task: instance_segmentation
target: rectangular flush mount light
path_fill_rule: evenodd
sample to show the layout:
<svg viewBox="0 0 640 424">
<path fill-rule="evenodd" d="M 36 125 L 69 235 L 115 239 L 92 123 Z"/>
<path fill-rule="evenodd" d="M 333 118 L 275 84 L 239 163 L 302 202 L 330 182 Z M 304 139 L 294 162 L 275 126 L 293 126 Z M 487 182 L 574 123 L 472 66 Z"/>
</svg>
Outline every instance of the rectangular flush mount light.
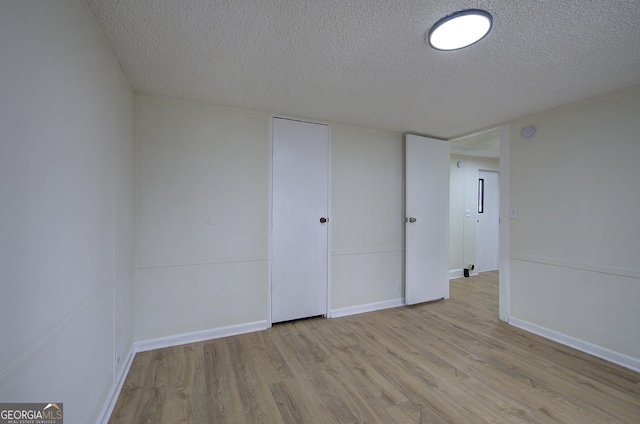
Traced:
<svg viewBox="0 0 640 424">
<path fill-rule="evenodd" d="M 470 9 L 453 13 L 439 20 L 431 29 L 428 34 L 428 42 L 431 47 L 437 50 L 449 51 L 461 49 L 467 47 L 476 43 L 485 37 L 490 31 L 493 25 L 493 19 L 491 14 L 483 10 L 475 9 Z"/>
</svg>

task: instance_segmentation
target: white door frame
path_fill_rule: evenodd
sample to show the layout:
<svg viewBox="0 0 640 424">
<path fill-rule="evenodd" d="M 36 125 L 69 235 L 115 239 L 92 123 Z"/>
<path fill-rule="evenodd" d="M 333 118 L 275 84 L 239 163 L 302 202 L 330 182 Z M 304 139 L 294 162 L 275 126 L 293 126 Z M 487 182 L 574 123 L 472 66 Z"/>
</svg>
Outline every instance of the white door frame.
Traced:
<svg viewBox="0 0 640 424">
<path fill-rule="evenodd" d="M 330 124 L 322 122 L 315 122 L 288 117 L 271 115 L 269 118 L 269 170 L 268 185 L 269 189 L 268 202 L 268 241 L 267 264 L 267 328 L 272 327 L 272 277 L 273 243 L 273 149 L 274 145 L 273 134 L 273 126 L 274 118 L 281 119 L 287 119 L 306 123 L 326 125 L 328 128 L 328 153 L 327 192 L 328 227 L 327 242 L 327 274 L 326 289 L 327 297 L 326 312 L 325 316 L 330 319 L 331 303 L 331 287 L 330 283 L 331 273 L 331 217 L 332 213 L 331 200 L 331 167 L 332 141 L 331 137 L 332 129 Z"/>
<path fill-rule="evenodd" d="M 499 238 L 499 319 L 508 323 L 510 318 L 510 222 L 509 217 L 510 195 L 510 125 L 507 124 L 500 127 L 500 211 Z"/>
</svg>

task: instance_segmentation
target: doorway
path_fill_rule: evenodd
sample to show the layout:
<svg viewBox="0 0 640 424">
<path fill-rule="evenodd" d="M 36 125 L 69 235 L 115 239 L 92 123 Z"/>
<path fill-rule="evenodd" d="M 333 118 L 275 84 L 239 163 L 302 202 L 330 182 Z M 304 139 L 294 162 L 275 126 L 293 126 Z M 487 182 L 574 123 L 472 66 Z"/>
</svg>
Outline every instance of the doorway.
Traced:
<svg viewBox="0 0 640 424">
<path fill-rule="evenodd" d="M 329 126 L 280 118 L 272 118 L 272 187 L 271 234 L 271 322 L 274 323 L 327 314 L 328 308 L 328 237 L 329 218 L 328 213 L 329 191 Z"/>
<path fill-rule="evenodd" d="M 467 135 L 450 140 L 451 146 L 451 154 L 467 157 L 492 157 L 499 160 L 498 167 L 481 165 L 478 169 L 499 169 L 499 207 L 501 219 L 499 224 L 499 318 L 503 321 L 508 322 L 510 313 L 510 272 L 509 262 L 510 240 L 509 234 L 510 230 L 508 214 L 510 202 L 510 125 L 506 124 L 500 127 L 488 129 L 474 134 Z M 476 256 L 476 240 L 467 244 L 466 241 L 477 236 L 475 227 L 472 231 L 466 231 L 468 221 L 474 228 L 476 224 L 473 200 L 468 199 L 471 195 L 475 196 L 477 180 L 472 185 L 462 184 L 463 200 L 459 202 L 459 210 L 454 210 L 453 218 L 461 217 L 457 227 L 458 233 L 452 234 L 457 237 L 452 238 L 454 247 L 459 243 L 462 247 L 458 249 L 453 249 L 451 274 L 451 278 L 462 277 L 462 272 L 458 273 L 458 267 L 474 264 Z M 452 162 L 452 169 L 459 169 L 463 174 L 464 181 L 468 181 L 465 173 L 469 167 L 465 166 L 465 158 L 456 162 Z M 478 176 L 474 170 L 474 179 Z"/>
</svg>

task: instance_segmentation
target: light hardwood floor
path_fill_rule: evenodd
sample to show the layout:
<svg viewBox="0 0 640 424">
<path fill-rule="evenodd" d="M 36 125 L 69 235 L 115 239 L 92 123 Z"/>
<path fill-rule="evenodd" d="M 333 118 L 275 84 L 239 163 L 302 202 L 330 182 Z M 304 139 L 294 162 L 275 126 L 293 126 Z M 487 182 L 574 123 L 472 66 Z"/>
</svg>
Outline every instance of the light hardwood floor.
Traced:
<svg viewBox="0 0 640 424">
<path fill-rule="evenodd" d="M 537 423 L 640 423 L 640 374 L 512 327 L 498 320 L 497 271 L 475 277 L 451 280 L 451 299 L 414 306 L 408 306 L 335 319 L 318 318 L 276 325 L 269 330 L 146 352 L 137 353 L 109 423 L 435 423 L 439 422 L 470 423 L 487 422 L 510 423 L 528 422 Z"/>
</svg>

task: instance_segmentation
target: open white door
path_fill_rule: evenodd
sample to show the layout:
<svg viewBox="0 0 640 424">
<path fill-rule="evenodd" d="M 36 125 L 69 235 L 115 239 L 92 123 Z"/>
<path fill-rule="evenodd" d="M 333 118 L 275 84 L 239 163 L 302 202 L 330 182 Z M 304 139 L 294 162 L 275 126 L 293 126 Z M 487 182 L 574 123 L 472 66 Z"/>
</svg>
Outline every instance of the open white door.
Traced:
<svg viewBox="0 0 640 424">
<path fill-rule="evenodd" d="M 407 134 L 405 143 L 406 211 L 405 238 L 406 242 L 405 261 L 405 304 L 413 304 L 449 297 L 449 213 L 450 145 L 444 141 Z"/>
</svg>

